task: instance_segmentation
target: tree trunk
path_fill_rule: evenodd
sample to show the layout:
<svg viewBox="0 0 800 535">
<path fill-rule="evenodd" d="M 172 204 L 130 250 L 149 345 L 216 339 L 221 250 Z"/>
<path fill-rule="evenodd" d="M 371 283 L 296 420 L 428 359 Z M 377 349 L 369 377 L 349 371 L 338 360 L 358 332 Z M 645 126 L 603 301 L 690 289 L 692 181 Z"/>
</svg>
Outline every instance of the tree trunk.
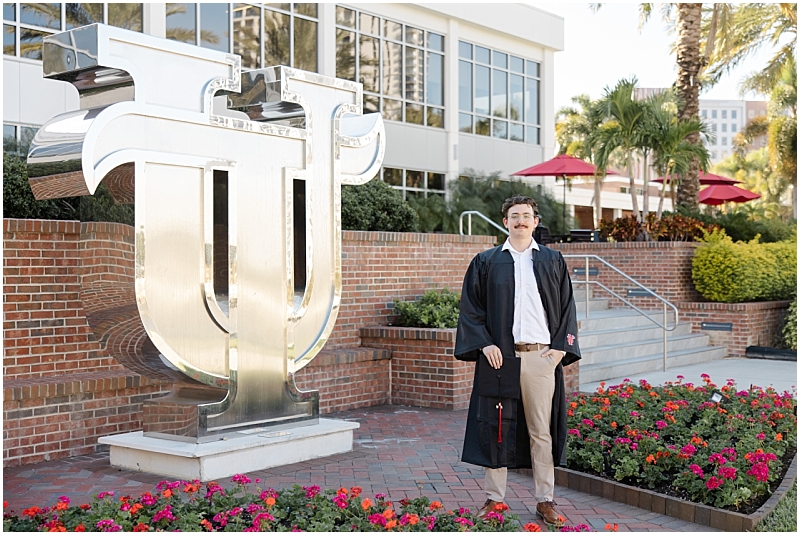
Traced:
<svg viewBox="0 0 800 535">
<path fill-rule="evenodd" d="M 699 110 L 699 91 L 700 87 L 697 77 L 701 69 L 701 55 L 700 51 L 702 8 L 702 3 L 677 3 L 677 59 L 678 75 L 676 83 L 676 87 L 682 98 L 679 114 L 680 119 L 697 118 Z M 699 163 L 697 159 L 693 159 L 687 175 L 682 180 L 677 193 L 677 204 L 692 211 L 698 211 L 699 177 Z M 700 133 L 694 133 L 687 136 L 687 140 L 695 144 L 701 144 Z"/>
<path fill-rule="evenodd" d="M 602 216 L 601 193 L 603 180 L 603 176 L 594 176 L 594 199 L 595 203 L 594 214 L 594 227 L 595 229 L 599 227 L 599 222 Z"/>
<path fill-rule="evenodd" d="M 632 198 L 632 208 L 634 216 L 637 220 L 641 222 L 641 215 L 639 211 L 637 198 L 636 193 L 636 189 L 634 179 L 634 164 L 632 155 L 628 155 L 627 160 L 627 168 L 629 176 L 630 189 L 630 193 Z"/>
</svg>

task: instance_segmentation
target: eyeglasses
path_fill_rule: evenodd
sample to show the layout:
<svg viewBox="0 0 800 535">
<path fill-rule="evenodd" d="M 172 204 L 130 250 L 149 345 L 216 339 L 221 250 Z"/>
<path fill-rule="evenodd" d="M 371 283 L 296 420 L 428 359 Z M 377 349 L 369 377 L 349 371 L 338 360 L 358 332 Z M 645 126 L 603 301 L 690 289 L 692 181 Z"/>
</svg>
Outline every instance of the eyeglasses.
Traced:
<svg viewBox="0 0 800 535">
<path fill-rule="evenodd" d="M 530 221 L 534 218 L 538 217 L 538 214 L 532 214 L 527 213 L 523 214 L 512 214 L 507 218 L 513 221 L 520 221 L 518 220 Z"/>
</svg>

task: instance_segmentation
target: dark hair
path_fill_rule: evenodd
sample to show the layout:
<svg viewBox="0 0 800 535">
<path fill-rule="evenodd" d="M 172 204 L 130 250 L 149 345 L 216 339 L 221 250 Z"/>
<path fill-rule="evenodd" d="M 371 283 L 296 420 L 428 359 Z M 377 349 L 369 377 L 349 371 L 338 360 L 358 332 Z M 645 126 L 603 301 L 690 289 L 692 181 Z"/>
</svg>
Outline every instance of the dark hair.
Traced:
<svg viewBox="0 0 800 535">
<path fill-rule="evenodd" d="M 538 217 L 538 206 L 536 202 L 533 198 L 521 195 L 515 195 L 505 200 L 502 206 L 502 213 L 504 218 L 507 217 L 508 211 L 512 206 L 524 204 L 531 206 L 535 217 Z"/>
</svg>

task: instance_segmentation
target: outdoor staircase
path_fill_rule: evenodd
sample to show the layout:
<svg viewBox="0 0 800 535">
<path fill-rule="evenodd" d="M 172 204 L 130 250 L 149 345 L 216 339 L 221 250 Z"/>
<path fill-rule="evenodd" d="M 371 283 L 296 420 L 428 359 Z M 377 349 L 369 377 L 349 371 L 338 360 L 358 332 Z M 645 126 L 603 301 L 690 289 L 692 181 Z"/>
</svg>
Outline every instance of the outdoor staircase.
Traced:
<svg viewBox="0 0 800 535">
<path fill-rule="evenodd" d="M 582 385 L 627 376 L 663 371 L 663 330 L 643 315 L 630 308 L 609 308 L 612 299 L 594 297 L 591 287 L 589 291 L 589 318 L 585 312 L 585 285 L 575 284 L 574 291 L 578 321 L 580 347 L 582 358 L 580 362 L 580 381 Z M 679 317 L 679 325 L 672 331 L 668 331 L 667 352 L 667 369 L 674 367 L 700 363 L 724 358 L 727 354 L 726 348 L 710 346 L 708 334 L 692 333 L 689 323 L 681 323 Z M 663 311 L 646 310 L 656 321 L 662 322 Z M 669 311 L 668 321 L 673 322 L 673 314 Z M 598 295 L 606 292 L 597 290 Z"/>
</svg>

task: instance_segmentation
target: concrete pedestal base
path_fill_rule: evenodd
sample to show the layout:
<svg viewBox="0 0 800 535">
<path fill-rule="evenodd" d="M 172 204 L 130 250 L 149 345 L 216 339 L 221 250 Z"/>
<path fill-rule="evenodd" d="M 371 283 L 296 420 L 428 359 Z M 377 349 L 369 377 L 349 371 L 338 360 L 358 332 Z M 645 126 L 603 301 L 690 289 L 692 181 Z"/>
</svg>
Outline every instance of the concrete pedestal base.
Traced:
<svg viewBox="0 0 800 535">
<path fill-rule="evenodd" d="M 198 479 L 204 481 L 227 478 L 239 473 L 245 473 L 277 466 L 281 466 L 350 451 L 353 446 L 353 431 L 359 427 L 358 423 L 340 420 L 320 419 L 318 424 L 271 432 L 267 430 L 208 443 L 196 444 L 143 436 L 143 432 L 137 432 L 101 437 L 98 442 L 110 445 L 110 462 L 112 466 L 190 480 Z"/>
</svg>

